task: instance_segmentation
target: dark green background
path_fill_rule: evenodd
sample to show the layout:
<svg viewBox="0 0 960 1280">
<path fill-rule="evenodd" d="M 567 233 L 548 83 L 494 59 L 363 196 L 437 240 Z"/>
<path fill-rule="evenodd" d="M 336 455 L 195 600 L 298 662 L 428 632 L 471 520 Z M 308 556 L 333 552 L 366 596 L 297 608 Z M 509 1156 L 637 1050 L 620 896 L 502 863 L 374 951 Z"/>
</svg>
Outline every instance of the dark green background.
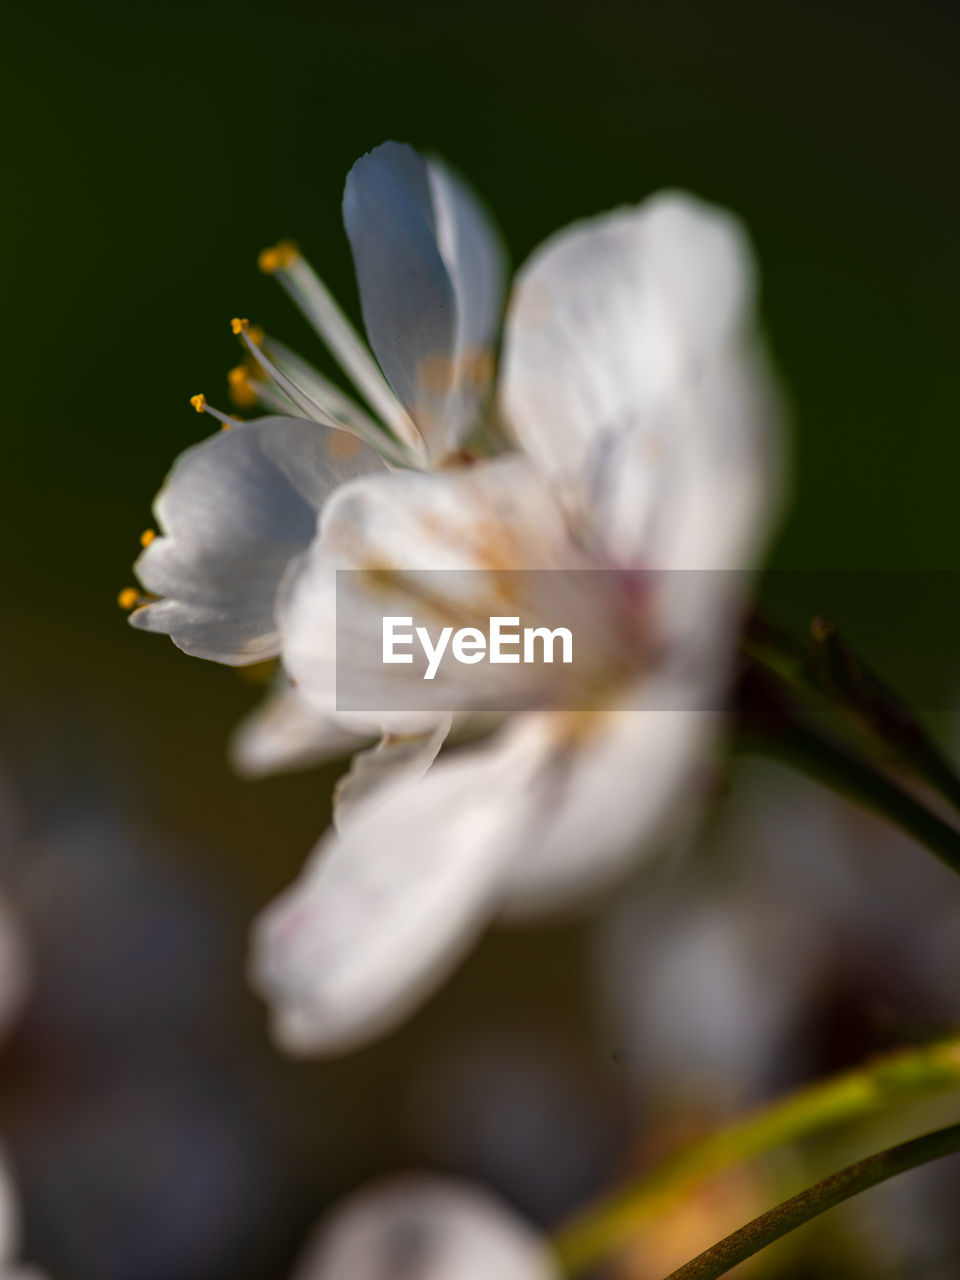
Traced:
<svg viewBox="0 0 960 1280">
<path fill-rule="evenodd" d="M 17 776 L 43 773 L 49 759 L 164 837 L 200 848 L 205 873 L 235 896 L 245 917 L 290 879 L 326 819 L 328 778 L 297 777 L 248 786 L 231 778 L 222 753 L 229 728 L 255 695 L 231 672 L 185 658 L 165 641 L 130 632 L 116 608 L 155 490 L 174 456 L 206 430 L 186 402 L 198 390 L 225 404 L 224 372 L 237 358 L 227 319 L 245 314 L 309 355 L 314 341 L 274 283 L 256 272 L 256 251 L 282 236 L 296 237 L 350 313 L 358 308 L 338 204 L 346 171 L 358 155 L 389 136 L 439 151 L 468 175 L 496 213 L 515 263 L 558 226 L 673 184 L 734 208 L 751 228 L 762 268 L 764 317 L 794 406 L 794 502 L 775 555 L 782 567 L 940 568 L 960 563 L 957 426 L 957 50 L 947 5 L 710 2 L 553 4 L 325 4 L 81 5 L 60 1 L 15 6 L 3 22 L 3 287 L 2 615 L 0 622 L 2 753 Z M 246 1012 L 277 1095 L 296 1116 L 299 1192 L 262 1247 L 277 1275 L 324 1194 L 374 1168 L 414 1154 L 390 1130 L 390 1091 L 433 1026 L 463 1018 L 467 994 L 483 1008 L 499 1002 L 506 973 L 516 1008 L 576 1005 L 576 931 L 560 928 L 492 939 L 427 1013 L 383 1047 L 334 1066 L 286 1066 L 266 1053 L 254 1004 Z M 363 1124 L 320 1160 L 324 1126 L 314 1115 L 319 1096 L 362 1098 Z M 240 998 L 241 930 L 232 952 Z"/>
</svg>

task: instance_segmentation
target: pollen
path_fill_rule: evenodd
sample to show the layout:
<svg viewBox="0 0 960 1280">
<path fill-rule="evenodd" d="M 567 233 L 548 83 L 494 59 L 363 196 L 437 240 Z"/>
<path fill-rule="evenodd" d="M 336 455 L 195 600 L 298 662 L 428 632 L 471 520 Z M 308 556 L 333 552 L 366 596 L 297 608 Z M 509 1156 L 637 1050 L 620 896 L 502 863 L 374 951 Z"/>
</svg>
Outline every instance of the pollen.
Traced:
<svg viewBox="0 0 960 1280">
<path fill-rule="evenodd" d="M 257 394 L 252 384 L 252 376 L 250 370 L 242 364 L 230 369 L 227 375 L 231 399 L 238 407 L 245 408 L 257 403 Z"/>
<path fill-rule="evenodd" d="M 156 532 L 151 528 L 147 528 L 140 536 L 140 545 L 145 548 L 149 547 L 156 537 Z"/>
<path fill-rule="evenodd" d="M 132 610 L 138 603 L 140 599 L 140 594 L 136 587 L 128 587 L 120 591 L 117 598 L 117 602 L 120 608 L 126 611 Z"/>
<path fill-rule="evenodd" d="M 242 333 L 247 331 L 249 327 L 249 323 L 248 319 L 233 318 L 230 323 L 233 334 L 238 336 Z"/>
<path fill-rule="evenodd" d="M 240 420 L 235 417 L 230 417 L 207 403 L 206 398 L 202 393 L 190 398 L 190 402 L 198 413 L 205 413 L 210 415 L 220 422 L 225 429 L 236 425 Z"/>
<path fill-rule="evenodd" d="M 259 254 L 258 261 L 259 270 L 267 274 L 272 274 L 279 270 L 290 267 L 299 257 L 299 247 L 292 241 L 284 240 L 271 247 L 266 248 Z"/>
</svg>

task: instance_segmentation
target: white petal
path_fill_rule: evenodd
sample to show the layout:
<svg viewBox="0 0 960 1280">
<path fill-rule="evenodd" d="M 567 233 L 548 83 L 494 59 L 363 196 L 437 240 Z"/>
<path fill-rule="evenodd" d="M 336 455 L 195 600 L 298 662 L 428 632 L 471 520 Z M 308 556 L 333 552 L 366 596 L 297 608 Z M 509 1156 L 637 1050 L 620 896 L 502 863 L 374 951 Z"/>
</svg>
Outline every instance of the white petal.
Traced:
<svg viewBox="0 0 960 1280">
<path fill-rule="evenodd" d="M 487 370 L 502 297 L 504 268 L 502 254 L 488 219 L 464 184 L 439 164 L 429 164 L 410 147 L 388 142 L 360 159 L 347 176 L 344 198 L 344 221 L 353 252 L 368 338 L 390 385 L 421 431 L 434 458 L 455 448 L 485 387 L 477 372 Z"/>
<path fill-rule="evenodd" d="M 389 798 L 393 787 L 400 785 L 406 786 L 421 780 L 436 758 L 450 730 L 452 717 L 446 715 L 432 731 L 416 736 L 385 735 L 375 747 L 355 754 L 349 772 L 339 780 L 335 789 L 333 817 L 338 831 L 342 834 L 359 815 Z"/>
<path fill-rule="evenodd" d="M 431 600 L 431 625 L 488 625 L 490 616 L 504 614 L 502 570 L 547 569 L 577 565 L 564 520 L 551 494 L 522 457 L 515 456 L 435 474 L 403 473 L 361 481 L 342 490 L 330 503 L 321 524 L 321 537 L 285 590 L 280 608 L 286 667 L 302 692 L 322 710 L 350 707 L 399 713 L 385 720 L 369 715 L 364 723 L 402 734 L 422 731 L 434 722 L 426 712 L 442 713 L 464 705 L 476 708 L 479 690 L 478 667 L 444 664 L 433 683 L 423 681 L 423 663 L 386 667 L 382 662 L 382 616 L 424 615 L 423 599 Z M 503 706 L 527 692 L 521 681 L 542 676 L 534 667 L 499 666 L 484 669 L 484 689 Z M 339 651 L 337 644 L 337 569 L 377 571 L 340 576 Z M 541 589 L 547 586 L 549 575 L 539 575 Z M 409 690 L 409 701 L 398 699 Z"/>
<path fill-rule="evenodd" d="M 145 589 L 164 598 L 131 614 L 132 626 L 168 634 L 187 653 L 235 665 L 260 661 L 280 651 L 274 608 L 278 586 L 291 561 L 309 545 L 316 531 L 317 516 L 330 494 L 348 479 L 385 468 L 377 453 L 348 434 L 294 418 L 266 418 L 233 427 L 182 454 L 155 502 L 155 513 L 163 536 L 156 538 L 137 560 L 136 571 Z"/>
<path fill-rule="evenodd" d="M 434 766 L 421 783 L 393 788 L 388 800 L 354 816 L 344 836 L 329 835 L 321 841 L 297 882 L 262 914 L 254 926 L 251 980 L 271 1006 L 275 1038 L 292 1053 L 339 1054 L 369 1041 L 400 1023 L 442 980 L 471 944 L 496 906 L 504 861 L 512 855 L 517 830 L 512 811 L 522 792 L 526 759 L 495 744 L 459 754 Z"/>
<path fill-rule="evenodd" d="M 295 1271 L 294 1280 L 559 1280 L 560 1272 L 542 1240 L 518 1216 L 486 1192 L 456 1180 L 409 1176 L 372 1185 L 336 1207 L 317 1233 Z"/>
<path fill-rule="evenodd" d="M 724 534 L 723 512 L 736 521 L 738 503 L 771 485 L 765 457 L 770 448 L 769 382 L 752 346 L 752 256 L 742 231 L 729 215 L 683 195 L 662 195 L 632 210 L 607 215 L 563 232 L 537 251 L 519 276 L 507 319 L 502 390 L 504 413 L 524 448 L 557 486 L 576 520 L 599 528 L 610 551 L 623 561 L 668 568 L 677 566 L 675 509 L 699 505 L 688 473 L 709 473 L 715 498 L 711 534 Z M 715 555 L 705 563 L 684 563 L 683 567 L 715 567 Z"/>
<path fill-rule="evenodd" d="M 696 813 L 703 782 L 698 776 L 705 768 L 717 718 L 707 711 L 658 705 L 654 689 L 639 687 L 639 709 L 578 713 L 547 713 L 518 720 L 513 731 L 531 754 L 540 752 L 541 764 L 536 781 L 528 789 L 524 822 L 529 834 L 524 854 L 506 866 L 505 909 L 509 915 L 525 916 L 565 909 L 614 882 L 630 864 L 649 856 Z"/>
<path fill-rule="evenodd" d="M 273 692 L 238 726 L 230 746 L 231 764 L 240 775 L 251 778 L 288 770 L 305 768 L 351 753 L 363 740 L 331 718 L 318 713 L 292 686 L 282 686 Z"/>
<path fill-rule="evenodd" d="M 447 444 L 451 448 L 469 428 L 471 415 L 488 390 L 493 370 L 493 356 L 501 323 L 507 267 L 505 253 L 498 233 L 489 216 L 467 184 L 451 169 L 436 159 L 428 161 L 428 172 L 436 218 L 438 245 L 453 284 L 457 307 L 456 357 L 457 364 L 458 401 L 448 409 Z"/>
<path fill-rule="evenodd" d="M 491 349 L 496 340 L 501 321 L 506 272 L 505 253 L 498 233 L 490 217 L 473 192 L 460 176 L 441 161 L 432 158 L 426 163 L 436 218 L 438 247 L 452 279 L 458 306 L 458 347 Z"/>
</svg>

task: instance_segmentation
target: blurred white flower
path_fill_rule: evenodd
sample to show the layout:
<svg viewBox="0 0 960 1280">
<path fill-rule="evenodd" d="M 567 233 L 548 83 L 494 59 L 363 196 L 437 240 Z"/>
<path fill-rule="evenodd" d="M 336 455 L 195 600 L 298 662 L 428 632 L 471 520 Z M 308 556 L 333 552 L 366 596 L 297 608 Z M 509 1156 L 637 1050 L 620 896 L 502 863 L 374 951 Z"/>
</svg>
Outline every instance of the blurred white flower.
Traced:
<svg viewBox="0 0 960 1280">
<path fill-rule="evenodd" d="M 501 413 L 524 453 L 454 471 L 365 478 L 337 491 L 320 518 L 320 536 L 284 583 L 279 610 L 286 665 L 302 696 L 324 711 L 333 706 L 337 679 L 375 691 L 383 670 L 350 667 L 360 647 L 335 643 L 335 569 L 401 569 L 395 603 L 421 570 L 467 570 L 470 583 L 492 569 L 614 569 L 614 574 L 542 574 L 547 608 L 567 615 L 588 641 L 589 710 L 518 713 L 483 743 L 420 760 L 421 781 L 391 781 L 388 770 L 338 834 L 323 839 L 299 882 L 266 912 L 255 931 L 252 976 L 271 1003 L 279 1039 L 295 1051 L 340 1052 L 393 1026 L 433 988 L 496 912 L 561 906 L 611 878 L 691 806 L 728 666 L 743 585 L 732 571 L 752 564 L 769 521 L 773 493 L 774 401 L 754 331 L 751 258 L 744 237 L 730 217 L 688 197 L 670 194 L 563 232 L 534 255 L 515 286 L 505 331 Z M 479 690 L 475 679 L 442 684 L 447 711 L 471 710 Z M 400 734 L 416 732 L 430 716 L 378 713 L 367 721 Z M 357 575 L 374 586 L 383 613 L 383 577 Z M 571 594 L 571 580 L 590 582 Z"/>
<path fill-rule="evenodd" d="M 907 835 L 779 765 L 751 760 L 739 768 L 731 797 L 702 855 L 681 867 L 657 866 L 598 924 L 594 961 L 608 1032 L 623 1061 L 627 1076 L 660 1116 L 666 1111 L 688 1112 L 692 1102 L 725 1113 L 809 1076 L 849 1065 L 889 1046 L 946 1032 L 960 1017 L 960 915 L 950 871 L 932 859 L 917 860 Z"/>
<path fill-rule="evenodd" d="M 363 1190 L 332 1211 L 307 1248 L 294 1274 L 294 1280 L 557 1280 L 561 1272 L 535 1231 L 491 1195 L 466 1183 L 422 1176 L 409 1176 L 378 1184 Z"/>
</svg>

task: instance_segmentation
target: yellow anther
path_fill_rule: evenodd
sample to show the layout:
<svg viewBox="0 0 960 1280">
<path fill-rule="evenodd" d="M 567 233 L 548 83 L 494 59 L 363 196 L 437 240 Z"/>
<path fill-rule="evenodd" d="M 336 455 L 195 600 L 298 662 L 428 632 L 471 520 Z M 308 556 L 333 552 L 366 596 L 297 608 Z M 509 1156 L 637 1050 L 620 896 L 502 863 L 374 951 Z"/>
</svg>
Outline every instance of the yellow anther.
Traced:
<svg viewBox="0 0 960 1280">
<path fill-rule="evenodd" d="M 251 373 L 245 366 L 241 365 L 230 369 L 227 375 L 231 398 L 237 406 L 245 408 L 254 405 L 257 400 L 257 395 L 252 383 Z"/>
<path fill-rule="evenodd" d="M 150 546 L 157 536 L 155 530 L 148 528 L 140 536 L 140 545 L 145 548 Z"/>
<path fill-rule="evenodd" d="M 189 402 L 198 413 L 204 413 L 206 406 L 206 401 L 205 397 L 202 393 L 191 397 Z"/>
<path fill-rule="evenodd" d="M 119 606 L 126 611 L 133 609 L 137 604 L 140 599 L 140 594 L 136 587 L 127 587 L 118 594 L 117 601 Z"/>
<path fill-rule="evenodd" d="M 261 346 L 265 337 L 265 332 L 261 325 L 252 325 L 247 331 L 247 336 L 254 345 Z"/>
<path fill-rule="evenodd" d="M 243 332 L 247 331 L 249 327 L 249 322 L 247 319 L 233 318 L 231 321 L 231 328 L 234 335 L 238 336 Z"/>
<path fill-rule="evenodd" d="M 294 263 L 299 256 L 298 246 L 292 241 L 284 240 L 274 246 L 263 249 L 258 258 L 258 266 L 262 272 L 269 274 L 288 267 Z"/>
</svg>

